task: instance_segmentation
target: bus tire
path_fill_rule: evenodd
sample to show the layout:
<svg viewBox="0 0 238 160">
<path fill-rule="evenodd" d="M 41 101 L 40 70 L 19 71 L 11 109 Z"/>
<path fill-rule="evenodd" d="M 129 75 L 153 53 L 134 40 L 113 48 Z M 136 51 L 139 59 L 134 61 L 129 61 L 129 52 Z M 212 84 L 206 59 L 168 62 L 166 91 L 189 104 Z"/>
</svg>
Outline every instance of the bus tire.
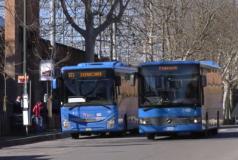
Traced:
<svg viewBox="0 0 238 160">
<path fill-rule="evenodd" d="M 71 133 L 71 138 L 74 139 L 79 139 L 79 134 L 77 133 Z"/>
<path fill-rule="evenodd" d="M 127 115 L 125 114 L 123 119 L 124 121 L 124 132 L 127 132 L 128 128 L 128 126 Z"/>
<path fill-rule="evenodd" d="M 196 138 L 200 138 L 205 136 L 205 132 L 203 131 L 199 132 L 195 132 L 191 134 L 192 136 L 192 137 Z"/>
<path fill-rule="evenodd" d="M 148 140 L 154 140 L 155 138 L 155 134 L 148 134 L 147 137 Z"/>
<path fill-rule="evenodd" d="M 211 134 L 213 135 L 217 135 L 218 133 L 218 128 L 215 128 L 211 130 Z"/>
</svg>

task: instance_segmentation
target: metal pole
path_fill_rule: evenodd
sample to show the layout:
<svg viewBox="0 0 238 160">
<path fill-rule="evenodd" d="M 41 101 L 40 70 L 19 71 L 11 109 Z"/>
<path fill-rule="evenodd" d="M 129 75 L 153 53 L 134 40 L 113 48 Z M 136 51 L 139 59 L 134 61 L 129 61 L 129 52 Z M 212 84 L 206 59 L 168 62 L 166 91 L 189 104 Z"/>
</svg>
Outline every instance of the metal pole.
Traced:
<svg viewBox="0 0 238 160">
<path fill-rule="evenodd" d="M 51 32 L 50 37 L 51 35 L 50 40 L 51 46 L 52 48 L 52 52 L 51 57 L 52 59 L 54 55 L 55 41 L 55 31 L 56 33 L 55 28 L 56 19 L 55 10 L 55 0 L 51 0 L 50 6 L 51 8 Z"/>
<path fill-rule="evenodd" d="M 56 30 L 55 25 L 56 27 L 56 4 L 55 0 L 51 0 L 51 5 L 50 3 L 51 11 L 51 37 L 50 41 L 52 49 L 51 52 L 51 61 L 53 64 L 53 60 L 55 56 L 55 41 L 56 37 L 55 39 Z M 53 127 L 52 120 L 52 93 L 53 91 L 52 86 L 50 81 L 48 82 L 47 83 L 47 89 L 48 90 L 49 87 L 50 89 L 50 93 L 47 90 L 47 92 L 47 94 L 51 96 L 48 96 L 47 103 L 48 112 L 49 114 L 48 113 L 49 123 L 49 128 L 52 128 Z M 53 77 L 53 70 L 51 73 L 51 77 Z"/>
<path fill-rule="evenodd" d="M 26 75 L 26 0 L 22 0 L 24 1 L 24 8 L 23 6 L 24 10 L 24 16 L 23 20 L 24 18 L 23 23 L 24 23 L 23 26 L 23 73 L 25 77 Z M 27 94 L 27 83 L 24 83 L 24 89 L 23 93 L 26 94 Z"/>
<path fill-rule="evenodd" d="M 50 37 L 51 35 L 50 41 L 52 49 L 51 52 L 51 60 L 53 63 L 53 61 L 55 54 L 55 45 L 56 35 L 55 37 L 56 31 L 56 27 L 55 29 L 56 23 L 56 4 L 55 0 L 51 0 L 51 5 L 50 3 L 51 11 L 51 33 Z M 52 96 L 52 88 L 50 84 L 49 83 L 50 87 L 50 96 Z M 51 76 L 53 76 L 53 72 L 51 72 Z M 47 93 L 48 95 L 48 92 Z"/>
<path fill-rule="evenodd" d="M 25 81 L 23 89 L 23 96 L 26 97 L 24 96 L 28 97 L 27 92 L 27 82 L 26 78 L 27 80 L 26 64 L 26 24 L 27 26 L 26 22 L 27 24 L 26 20 L 27 22 L 26 16 L 27 12 L 26 14 L 26 0 L 23 0 L 23 74 L 25 77 Z M 24 111 L 29 113 L 28 106 L 23 106 L 24 110 L 23 109 L 23 113 Z M 26 129 L 26 135 L 30 134 L 29 133 L 28 125 L 27 124 L 25 125 Z M 26 104 L 25 102 L 24 105 Z M 28 102 L 28 99 L 27 100 Z"/>
<path fill-rule="evenodd" d="M 31 103 L 32 98 L 31 100 L 32 96 L 32 83 L 30 79 L 29 82 L 29 107 L 31 112 L 32 101 Z"/>
</svg>

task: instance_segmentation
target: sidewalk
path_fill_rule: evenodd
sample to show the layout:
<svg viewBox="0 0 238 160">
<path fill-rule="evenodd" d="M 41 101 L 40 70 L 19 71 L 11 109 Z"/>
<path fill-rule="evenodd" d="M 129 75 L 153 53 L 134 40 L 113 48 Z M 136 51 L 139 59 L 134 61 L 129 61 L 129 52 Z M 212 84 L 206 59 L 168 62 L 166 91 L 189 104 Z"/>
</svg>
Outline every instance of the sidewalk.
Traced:
<svg viewBox="0 0 238 160">
<path fill-rule="evenodd" d="M 27 136 L 6 136 L 0 137 L 0 148 L 5 147 L 7 147 L 17 145 L 21 145 L 33 143 L 37 142 L 53 140 L 58 139 L 69 137 L 69 134 L 63 133 L 59 131 L 55 130 L 51 130 L 53 131 L 46 131 L 41 133 L 35 134 L 30 134 Z"/>
<path fill-rule="evenodd" d="M 221 129 L 232 128 L 238 128 L 238 124 L 232 124 L 230 125 L 221 125 L 220 127 Z"/>
</svg>

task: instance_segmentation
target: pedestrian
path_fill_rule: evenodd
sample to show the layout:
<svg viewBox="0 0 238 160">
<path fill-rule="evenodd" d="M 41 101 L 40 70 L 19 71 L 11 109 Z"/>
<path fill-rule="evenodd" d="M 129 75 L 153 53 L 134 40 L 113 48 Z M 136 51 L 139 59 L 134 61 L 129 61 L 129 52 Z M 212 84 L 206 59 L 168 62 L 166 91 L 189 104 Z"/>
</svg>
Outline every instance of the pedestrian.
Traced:
<svg viewBox="0 0 238 160">
<path fill-rule="evenodd" d="M 17 96 L 15 102 L 13 103 L 12 114 L 10 118 L 11 118 L 11 129 L 13 132 L 11 133 L 15 133 L 17 134 L 21 133 L 18 131 L 22 131 L 23 127 L 23 118 L 22 114 L 23 110 L 21 103 L 21 96 Z"/>
<path fill-rule="evenodd" d="M 38 132 L 43 130 L 43 120 L 42 113 L 41 113 L 44 107 L 44 105 L 42 101 L 40 101 L 36 103 L 33 107 L 33 120 L 36 126 L 36 131 Z"/>
<path fill-rule="evenodd" d="M 13 106 L 13 113 L 16 114 L 22 114 L 22 110 L 21 101 L 21 96 L 17 96 Z"/>
</svg>

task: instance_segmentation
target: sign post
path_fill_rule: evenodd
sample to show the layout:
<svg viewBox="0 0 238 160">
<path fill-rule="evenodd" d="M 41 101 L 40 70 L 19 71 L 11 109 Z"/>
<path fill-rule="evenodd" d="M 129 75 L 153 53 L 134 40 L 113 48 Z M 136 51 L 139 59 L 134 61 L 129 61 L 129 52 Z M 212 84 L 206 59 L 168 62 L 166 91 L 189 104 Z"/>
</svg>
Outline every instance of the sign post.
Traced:
<svg viewBox="0 0 238 160">
<path fill-rule="evenodd" d="M 54 70 L 54 65 L 53 60 L 42 60 L 40 64 L 40 81 L 46 81 L 47 87 L 47 92 L 44 96 L 44 102 L 47 103 L 48 114 L 49 122 L 49 126 L 51 129 L 52 123 L 52 88 L 51 81 L 53 80 Z M 50 92 L 48 91 L 49 87 L 50 86 Z M 48 85 L 49 83 L 50 85 Z"/>
<path fill-rule="evenodd" d="M 26 128 L 26 133 L 28 136 L 29 130 L 29 125 L 31 125 L 31 118 L 30 120 L 31 115 L 30 114 L 29 99 L 27 92 L 25 93 L 23 93 L 22 97 L 22 101 L 21 105 L 22 104 L 23 111 L 22 115 L 23 113 L 23 124 Z M 29 78 L 29 76 L 25 75 L 19 75 L 18 78 L 18 82 L 19 84 L 23 84 L 25 86 L 27 85 Z"/>
</svg>

